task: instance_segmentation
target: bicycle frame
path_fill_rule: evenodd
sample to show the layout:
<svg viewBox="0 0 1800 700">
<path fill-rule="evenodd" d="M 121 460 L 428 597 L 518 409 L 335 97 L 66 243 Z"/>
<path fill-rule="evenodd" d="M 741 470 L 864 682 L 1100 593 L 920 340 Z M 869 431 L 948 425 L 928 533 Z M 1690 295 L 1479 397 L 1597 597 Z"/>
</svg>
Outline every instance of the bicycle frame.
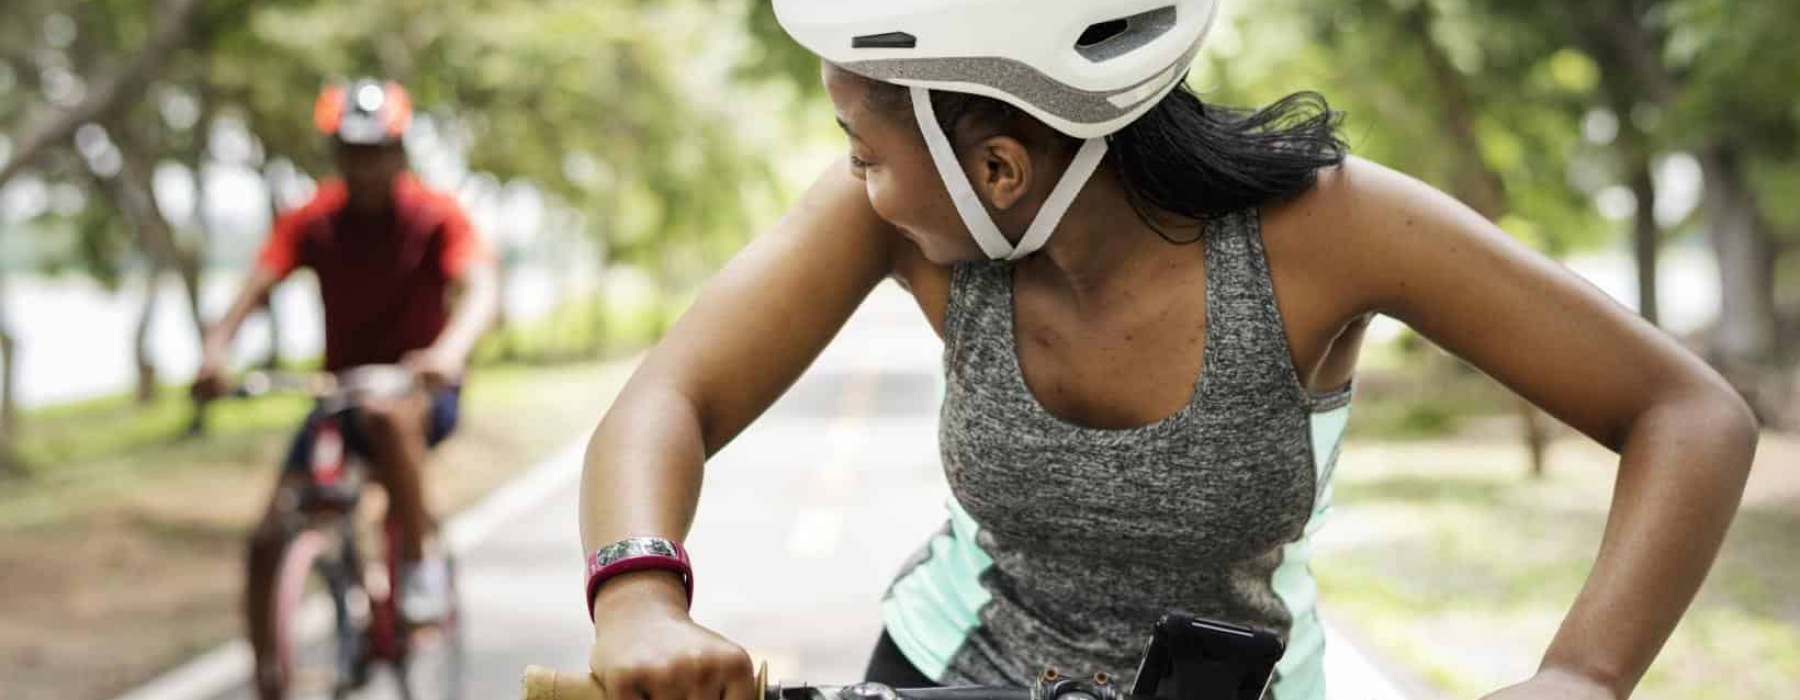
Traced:
<svg viewBox="0 0 1800 700">
<path fill-rule="evenodd" d="M 353 419 L 346 408 L 320 415 L 315 426 L 307 476 L 283 502 L 289 542 L 287 556 L 314 562 L 314 568 L 326 581 L 337 624 L 340 678 L 349 678 L 353 687 L 366 680 L 365 668 L 373 662 L 401 664 L 407 660 L 407 635 L 401 622 L 394 587 L 400 576 L 399 523 L 393 518 L 383 519 L 382 534 L 383 563 L 377 576 L 367 570 L 357 538 L 356 515 L 369 467 L 346 449 L 343 440 L 343 421 Z M 298 600 L 309 571 L 303 567 L 283 567 L 279 600 Z M 353 619 L 351 591 L 360 590 L 366 595 L 368 622 L 359 629 L 348 621 Z M 285 611 L 278 619 L 295 620 L 297 611 Z M 292 649 L 283 649 L 282 659 L 294 658 Z M 292 636 L 282 633 L 279 643 L 288 644 Z"/>
<path fill-rule="evenodd" d="M 452 606 L 447 617 L 435 624 L 413 628 L 402 619 L 397 596 L 401 577 L 401 523 L 391 509 L 380 529 L 382 556 L 380 563 L 365 561 L 359 540 L 357 511 L 372 468 L 347 442 L 360 400 L 373 397 L 395 397 L 418 390 L 410 370 L 391 365 L 370 365 L 334 374 L 306 373 L 255 373 L 247 375 L 233 395 L 245 398 L 281 391 L 307 393 L 318 401 L 306 447 L 309 460 L 299 478 L 284 478 L 274 505 L 284 541 L 273 588 L 274 661 L 279 663 L 279 678 L 257 679 L 259 689 L 281 693 L 301 688 L 320 689 L 327 679 L 336 698 L 368 684 L 374 663 L 387 663 L 395 672 L 402 698 L 459 698 L 461 677 L 460 613 L 455 609 L 454 561 L 450 561 Z M 301 655 L 313 650 L 311 630 L 297 628 L 304 606 L 309 614 L 322 614 L 317 596 L 300 605 L 315 574 L 323 582 L 335 623 L 334 658 Z M 431 653 L 435 645 L 443 647 L 442 653 Z"/>
</svg>

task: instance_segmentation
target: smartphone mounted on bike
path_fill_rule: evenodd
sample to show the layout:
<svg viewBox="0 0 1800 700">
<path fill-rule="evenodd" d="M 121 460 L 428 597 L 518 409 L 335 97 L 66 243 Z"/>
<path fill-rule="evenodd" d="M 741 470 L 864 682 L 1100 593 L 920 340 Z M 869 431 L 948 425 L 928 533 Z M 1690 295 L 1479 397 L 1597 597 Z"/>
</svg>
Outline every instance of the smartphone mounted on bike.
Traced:
<svg viewBox="0 0 1800 700">
<path fill-rule="evenodd" d="M 1158 621 L 1139 667 L 1131 695 L 1162 700 L 1195 700 L 1199 698 L 1238 700 L 1260 700 L 1269 685 L 1276 664 L 1285 652 L 1281 638 L 1270 632 L 1175 613 L 1166 615 Z M 1230 695 L 1220 695 L 1222 689 L 1230 689 Z"/>
</svg>

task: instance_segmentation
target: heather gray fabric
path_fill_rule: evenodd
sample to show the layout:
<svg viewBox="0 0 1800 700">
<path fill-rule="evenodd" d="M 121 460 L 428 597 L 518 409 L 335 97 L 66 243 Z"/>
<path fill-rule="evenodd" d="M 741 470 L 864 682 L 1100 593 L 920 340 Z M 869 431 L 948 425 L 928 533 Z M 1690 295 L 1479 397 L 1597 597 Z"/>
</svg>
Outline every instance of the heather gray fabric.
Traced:
<svg viewBox="0 0 1800 700">
<path fill-rule="evenodd" d="M 952 522 L 908 563 L 884 600 L 883 622 L 909 660 L 942 683 L 1026 684 L 1047 665 L 1078 674 L 1106 670 L 1129 686 L 1154 620 L 1172 609 L 1274 631 L 1291 640 L 1274 698 L 1322 698 L 1322 638 L 1313 609 L 1307 537 L 1326 512 L 1330 466 L 1348 409 L 1350 389 L 1315 396 L 1297 380 L 1275 299 L 1254 211 L 1222 218 L 1210 225 L 1205 244 L 1207 321 L 1203 367 L 1190 403 L 1153 425 L 1108 431 L 1075 425 L 1049 414 L 1029 391 L 1018 364 L 1015 344 L 1010 263 L 968 263 L 955 269 L 945 326 L 946 387 L 940 434 L 942 457 L 953 495 Z M 1192 246 L 1169 248 L 1169 255 L 1201 255 Z"/>
</svg>

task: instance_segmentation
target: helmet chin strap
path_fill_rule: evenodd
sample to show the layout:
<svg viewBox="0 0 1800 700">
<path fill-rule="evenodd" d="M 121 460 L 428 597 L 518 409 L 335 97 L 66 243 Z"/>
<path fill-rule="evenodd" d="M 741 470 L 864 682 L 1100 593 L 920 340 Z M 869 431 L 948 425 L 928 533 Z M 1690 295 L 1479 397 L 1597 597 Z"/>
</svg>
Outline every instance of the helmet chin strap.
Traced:
<svg viewBox="0 0 1800 700">
<path fill-rule="evenodd" d="M 1018 260 L 1043 248 L 1077 196 L 1099 167 L 1109 148 L 1104 137 L 1085 141 L 1063 176 L 1044 203 L 1016 248 L 1007 240 L 989 215 L 984 204 L 974 189 L 960 163 L 949 140 L 937 120 L 928 88 L 911 87 L 911 96 L 915 115 L 933 160 L 963 221 L 985 254 L 992 260 Z"/>
</svg>

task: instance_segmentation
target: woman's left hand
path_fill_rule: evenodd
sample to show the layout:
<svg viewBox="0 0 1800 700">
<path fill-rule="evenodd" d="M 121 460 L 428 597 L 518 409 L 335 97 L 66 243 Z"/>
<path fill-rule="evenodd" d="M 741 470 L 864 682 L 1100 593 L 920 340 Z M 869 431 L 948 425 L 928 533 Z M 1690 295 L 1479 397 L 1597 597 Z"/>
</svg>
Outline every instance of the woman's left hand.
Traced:
<svg viewBox="0 0 1800 700">
<path fill-rule="evenodd" d="M 1565 671 L 1543 670 L 1529 680 L 1485 696 L 1482 700 L 1624 700 L 1603 683 L 1578 674 Z"/>
</svg>

